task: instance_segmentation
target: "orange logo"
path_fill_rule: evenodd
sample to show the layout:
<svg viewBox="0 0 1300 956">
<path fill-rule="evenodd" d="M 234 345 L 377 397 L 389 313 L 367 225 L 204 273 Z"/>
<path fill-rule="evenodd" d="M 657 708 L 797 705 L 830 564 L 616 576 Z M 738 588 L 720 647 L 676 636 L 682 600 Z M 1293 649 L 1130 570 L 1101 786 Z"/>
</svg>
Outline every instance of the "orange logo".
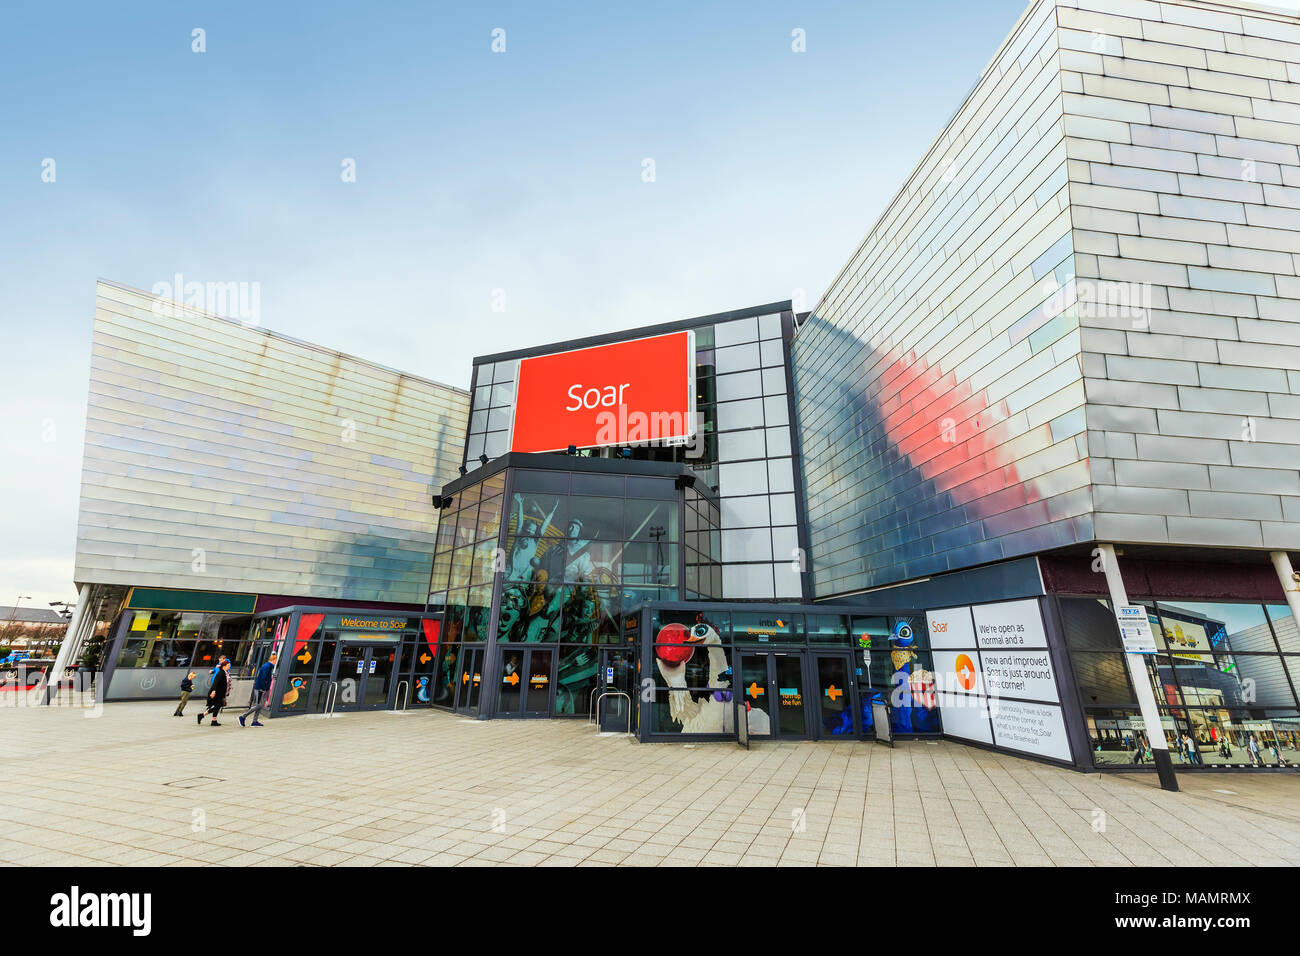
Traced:
<svg viewBox="0 0 1300 956">
<path fill-rule="evenodd" d="M 976 680 L 976 673 L 974 663 L 968 655 L 963 653 L 957 655 L 955 662 L 955 669 L 958 681 L 963 688 L 968 691 L 974 688 Z"/>
</svg>

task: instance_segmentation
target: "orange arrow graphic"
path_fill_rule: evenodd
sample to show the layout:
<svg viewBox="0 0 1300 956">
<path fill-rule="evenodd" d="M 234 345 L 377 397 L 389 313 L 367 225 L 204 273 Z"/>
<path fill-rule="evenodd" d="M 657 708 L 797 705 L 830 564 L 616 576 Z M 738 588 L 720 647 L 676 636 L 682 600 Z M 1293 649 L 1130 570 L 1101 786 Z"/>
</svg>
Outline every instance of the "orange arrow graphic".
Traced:
<svg viewBox="0 0 1300 956">
<path fill-rule="evenodd" d="M 748 695 L 755 698 L 765 693 L 764 689 L 755 682 L 752 682 L 750 686 L 747 689 Z"/>
<path fill-rule="evenodd" d="M 469 671 L 463 673 L 462 679 L 462 683 L 468 682 L 470 677 Z"/>
<path fill-rule="evenodd" d="M 835 687 L 835 685 L 831 684 L 825 690 L 826 695 L 833 701 L 838 697 L 843 695 L 843 691 Z"/>
<path fill-rule="evenodd" d="M 431 660 L 431 656 L 426 653 L 422 653 L 418 660 L 422 664 L 426 664 Z"/>
<path fill-rule="evenodd" d="M 519 677 L 517 673 L 512 673 L 503 679 L 504 682 L 509 683 L 513 685 L 519 683 Z"/>
<path fill-rule="evenodd" d="M 304 648 L 301 654 L 297 656 L 297 659 L 304 664 L 309 663 L 312 658 L 309 648 Z"/>
</svg>

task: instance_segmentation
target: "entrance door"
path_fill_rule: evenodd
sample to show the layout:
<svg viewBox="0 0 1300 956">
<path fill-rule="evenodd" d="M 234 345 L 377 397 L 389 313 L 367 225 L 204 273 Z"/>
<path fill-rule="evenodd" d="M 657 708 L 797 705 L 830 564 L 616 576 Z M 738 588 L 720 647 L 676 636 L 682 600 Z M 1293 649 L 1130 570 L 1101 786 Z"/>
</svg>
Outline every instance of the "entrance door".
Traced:
<svg viewBox="0 0 1300 956">
<path fill-rule="evenodd" d="M 809 736 L 803 661 L 804 654 L 798 651 L 784 652 L 761 651 L 757 652 L 741 652 L 741 661 L 739 689 L 749 707 L 749 730 L 752 737 L 768 735 L 785 739 L 802 739 Z"/>
<path fill-rule="evenodd" d="M 551 696 L 554 653 L 553 648 L 532 648 L 527 651 L 526 677 L 521 712 L 526 716 L 551 716 Z"/>
<path fill-rule="evenodd" d="M 813 711 L 813 730 L 815 739 L 834 739 L 838 737 L 856 737 L 859 731 L 850 659 L 847 654 L 837 653 L 811 652 L 811 673 L 815 686 L 815 701 L 810 701 Z"/>
<path fill-rule="evenodd" d="M 396 645 L 380 645 L 372 646 L 344 643 L 340 644 L 332 676 L 338 684 L 335 711 L 350 711 L 382 709 L 388 706 L 393 675 L 397 670 L 397 657 L 398 649 Z"/>
<path fill-rule="evenodd" d="M 479 698 L 482 682 L 482 663 L 484 652 L 484 647 L 462 645 L 460 666 L 456 682 L 456 699 L 454 709 L 458 712 L 477 716 L 479 708 Z"/>
<path fill-rule="evenodd" d="M 396 658 L 398 649 L 396 645 L 387 647 L 377 646 L 367 648 L 367 662 L 365 679 L 363 684 L 361 700 L 364 709 L 382 709 L 387 707 L 394 680 L 394 674 L 398 671 Z"/>
<path fill-rule="evenodd" d="M 616 691 L 628 695 L 627 699 L 617 696 L 606 697 L 600 708 L 599 730 L 606 732 L 626 732 L 630 730 L 631 705 L 637 698 L 635 692 L 635 652 L 629 649 L 606 649 L 602 653 L 599 677 L 600 689 L 597 694 Z"/>
<path fill-rule="evenodd" d="M 498 693 L 497 715 L 502 717 L 523 716 L 550 716 L 554 673 L 555 649 L 550 647 L 503 647 Z"/>
</svg>

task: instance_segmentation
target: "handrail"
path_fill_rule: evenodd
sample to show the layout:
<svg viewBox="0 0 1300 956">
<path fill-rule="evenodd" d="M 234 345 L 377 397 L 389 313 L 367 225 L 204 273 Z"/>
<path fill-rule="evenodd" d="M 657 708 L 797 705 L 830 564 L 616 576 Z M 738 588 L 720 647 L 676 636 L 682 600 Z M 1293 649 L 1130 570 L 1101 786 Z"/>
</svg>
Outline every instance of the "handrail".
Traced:
<svg viewBox="0 0 1300 956">
<path fill-rule="evenodd" d="M 589 695 L 588 724 L 597 723 L 594 718 L 595 698 L 596 693 L 602 689 L 602 685 L 598 682 L 593 688 Z"/>
<path fill-rule="evenodd" d="M 627 736 L 633 736 L 632 723 L 632 701 L 630 695 L 622 691 L 614 690 L 607 690 L 598 697 L 595 702 L 597 721 L 598 727 L 599 710 L 601 702 L 606 697 L 612 696 L 621 697 L 627 700 L 629 707 Z"/>
<path fill-rule="evenodd" d="M 398 692 L 395 697 L 402 697 L 402 706 L 399 708 L 395 707 L 395 710 L 405 711 L 409 702 L 410 685 L 406 679 L 402 679 L 397 686 Z"/>
<path fill-rule="evenodd" d="M 326 694 L 325 705 L 322 711 L 322 716 L 327 717 L 333 716 L 337 699 L 338 681 L 330 681 L 326 687 Z"/>
</svg>

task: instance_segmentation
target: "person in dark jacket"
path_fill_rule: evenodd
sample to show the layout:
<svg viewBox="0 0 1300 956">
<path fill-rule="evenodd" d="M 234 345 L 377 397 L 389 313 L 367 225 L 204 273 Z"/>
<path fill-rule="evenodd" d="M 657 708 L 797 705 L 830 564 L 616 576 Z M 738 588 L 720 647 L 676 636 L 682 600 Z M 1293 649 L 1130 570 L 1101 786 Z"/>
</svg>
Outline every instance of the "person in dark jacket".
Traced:
<svg viewBox="0 0 1300 956">
<path fill-rule="evenodd" d="M 253 718 L 252 727 L 264 726 L 259 719 L 261 710 L 266 704 L 273 682 L 276 663 L 279 655 L 272 653 L 269 657 L 259 668 L 257 672 L 248 709 L 238 717 L 241 727 L 246 726 L 245 720 L 251 714 Z"/>
<path fill-rule="evenodd" d="M 193 682 L 196 675 L 192 670 L 181 682 L 181 696 L 173 716 L 183 716 L 183 710 L 187 703 L 193 690 Z"/>
<path fill-rule="evenodd" d="M 230 661 L 223 658 L 212 680 L 212 684 L 208 696 L 208 704 L 206 710 L 198 715 L 197 722 L 201 726 L 204 717 L 209 713 L 213 716 L 209 726 L 221 726 L 217 719 L 220 711 L 225 705 L 230 686 L 229 675 Z"/>
</svg>

